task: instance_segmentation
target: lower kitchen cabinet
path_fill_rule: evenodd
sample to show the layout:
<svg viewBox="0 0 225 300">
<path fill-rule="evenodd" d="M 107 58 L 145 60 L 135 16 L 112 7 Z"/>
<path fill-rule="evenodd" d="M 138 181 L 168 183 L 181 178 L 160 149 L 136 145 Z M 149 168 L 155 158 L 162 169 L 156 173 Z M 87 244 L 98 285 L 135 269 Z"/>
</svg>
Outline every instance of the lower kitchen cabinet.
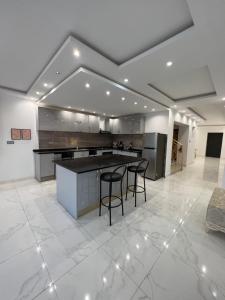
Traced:
<svg viewBox="0 0 225 300">
<path fill-rule="evenodd" d="M 35 178 L 39 181 L 43 181 L 53 179 L 55 176 L 55 170 L 54 157 L 54 153 L 51 153 L 47 154 L 35 154 Z"/>
<path fill-rule="evenodd" d="M 113 154 L 123 155 L 135 157 L 137 157 L 140 155 L 136 152 L 128 151 L 117 150 L 113 150 Z"/>
<path fill-rule="evenodd" d="M 89 152 L 87 151 L 77 151 L 75 152 L 74 153 L 74 158 L 88 157 L 89 156 Z"/>
<path fill-rule="evenodd" d="M 34 153 L 35 159 L 35 178 L 39 181 L 43 181 L 50 180 L 55 178 L 55 165 L 54 160 L 60 160 L 61 158 L 61 154 L 48 153 L 46 154 Z M 102 155 L 103 152 L 112 151 L 113 153 L 114 154 L 131 156 L 136 157 L 138 157 L 138 153 L 129 151 L 124 151 L 113 149 L 108 149 L 106 150 L 97 150 L 97 155 Z M 89 155 L 89 151 L 75 151 L 74 154 L 74 159 L 84 157 L 88 157 Z M 95 177 L 98 175 L 91 174 L 92 178 L 93 179 L 89 179 L 89 183 L 90 189 L 91 190 L 90 195 L 92 196 L 96 193 L 98 193 L 98 191 L 94 190 L 94 187 L 90 182 L 94 182 L 93 177 L 94 176 Z M 85 200 L 85 187 L 84 192 L 83 196 Z"/>
</svg>

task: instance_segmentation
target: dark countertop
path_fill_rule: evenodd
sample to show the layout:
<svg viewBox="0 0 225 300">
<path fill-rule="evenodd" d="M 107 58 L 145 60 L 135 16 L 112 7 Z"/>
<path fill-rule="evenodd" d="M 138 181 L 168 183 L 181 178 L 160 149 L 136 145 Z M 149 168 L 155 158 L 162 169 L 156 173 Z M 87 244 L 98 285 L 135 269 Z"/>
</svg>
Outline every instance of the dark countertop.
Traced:
<svg viewBox="0 0 225 300">
<path fill-rule="evenodd" d="M 79 174 L 82 173 L 89 172 L 106 168 L 113 167 L 130 163 L 134 163 L 140 161 L 142 158 L 120 155 L 107 155 L 103 156 L 96 156 L 83 158 L 79 158 L 72 160 L 59 160 L 55 161 L 56 164 L 65 168 L 71 171 Z"/>
<path fill-rule="evenodd" d="M 39 154 L 47 154 L 51 153 L 58 154 L 65 152 L 79 152 L 93 150 L 109 150 L 113 149 L 114 150 L 124 151 L 131 152 L 140 153 L 143 151 L 140 149 L 123 149 L 119 149 L 111 147 L 93 147 L 77 148 L 79 149 L 72 147 L 74 148 L 63 148 L 41 149 L 34 149 L 33 152 Z"/>
</svg>

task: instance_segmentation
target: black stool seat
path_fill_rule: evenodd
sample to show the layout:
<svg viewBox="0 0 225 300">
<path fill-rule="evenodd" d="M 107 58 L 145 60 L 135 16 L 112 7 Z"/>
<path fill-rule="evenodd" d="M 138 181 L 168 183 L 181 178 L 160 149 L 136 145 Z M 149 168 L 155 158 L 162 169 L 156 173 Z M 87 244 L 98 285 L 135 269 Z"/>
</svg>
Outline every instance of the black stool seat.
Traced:
<svg viewBox="0 0 225 300">
<path fill-rule="evenodd" d="M 138 173 L 143 173 L 145 170 L 145 168 L 140 166 L 130 166 L 127 168 L 129 172 Z"/>
<path fill-rule="evenodd" d="M 106 172 L 102 174 L 101 175 L 100 179 L 107 182 L 116 182 L 121 180 L 122 178 L 122 174 L 114 172 Z"/>
</svg>

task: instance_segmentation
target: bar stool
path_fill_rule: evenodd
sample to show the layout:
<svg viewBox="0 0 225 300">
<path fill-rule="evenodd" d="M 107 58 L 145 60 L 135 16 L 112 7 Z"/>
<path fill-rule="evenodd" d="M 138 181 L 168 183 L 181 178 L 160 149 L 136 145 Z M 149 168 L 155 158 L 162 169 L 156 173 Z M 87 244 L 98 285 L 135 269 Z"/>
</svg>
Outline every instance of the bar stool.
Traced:
<svg viewBox="0 0 225 300">
<path fill-rule="evenodd" d="M 133 193 L 133 197 L 135 194 L 135 206 L 136 208 L 136 203 L 137 193 L 144 193 L 145 197 L 145 203 L 146 201 L 146 192 L 145 179 L 146 171 L 148 167 L 149 163 L 149 161 L 143 158 L 137 166 L 133 165 L 134 166 L 128 166 L 127 171 L 127 181 L 126 198 L 127 201 L 127 195 L 128 191 L 132 191 Z M 139 174 L 143 174 L 144 186 L 137 185 L 137 175 Z M 128 185 L 128 180 L 129 172 L 134 173 L 134 184 L 132 185 Z M 141 189 L 139 192 L 137 189 L 137 188 Z"/>
<path fill-rule="evenodd" d="M 123 196 L 122 183 L 126 170 L 126 166 L 119 166 L 112 172 L 106 172 L 101 174 L 100 179 L 100 197 L 99 212 L 99 216 L 101 216 L 101 207 L 102 205 L 108 208 L 109 210 L 109 215 L 110 227 L 111 225 L 111 209 L 117 207 L 121 205 L 122 207 L 122 216 L 124 215 L 123 200 Z M 120 180 L 120 193 L 121 193 L 120 197 L 118 196 L 112 195 L 112 183 L 115 182 L 119 182 Z M 110 183 L 109 184 L 109 194 L 106 196 L 102 198 L 102 181 Z M 120 200 L 120 203 L 116 205 L 112 205 L 111 202 L 112 197 Z M 109 203 L 107 204 L 102 201 L 106 198 L 109 198 Z M 122 169 L 122 173 L 117 172 L 119 171 L 117 170 Z"/>
</svg>

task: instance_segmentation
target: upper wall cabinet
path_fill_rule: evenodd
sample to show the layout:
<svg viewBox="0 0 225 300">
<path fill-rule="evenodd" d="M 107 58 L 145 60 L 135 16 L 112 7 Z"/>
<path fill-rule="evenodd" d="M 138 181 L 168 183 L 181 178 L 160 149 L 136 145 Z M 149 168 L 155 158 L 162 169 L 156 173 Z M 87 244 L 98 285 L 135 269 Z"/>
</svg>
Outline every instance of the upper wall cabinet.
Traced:
<svg viewBox="0 0 225 300">
<path fill-rule="evenodd" d="M 143 115 L 129 115 L 131 116 L 126 116 L 118 118 L 112 119 L 110 119 L 110 129 L 113 134 L 140 134 L 144 133 L 144 124 L 145 120 Z"/>
<path fill-rule="evenodd" d="M 86 114 L 62 110 L 58 110 L 40 107 L 39 106 L 38 113 L 38 126 L 39 130 L 60 131 L 83 132 L 91 132 L 95 133 L 99 132 L 99 118 L 96 116 L 90 116 Z"/>
<path fill-rule="evenodd" d="M 38 130 L 59 131 L 84 132 L 98 133 L 100 128 L 100 117 L 93 115 L 89 115 L 81 113 L 62 110 L 51 109 L 49 108 L 39 107 L 38 112 Z M 110 130 L 114 134 L 140 134 L 144 133 L 145 121 L 144 115 L 138 114 L 133 115 L 125 116 L 113 119 L 105 119 L 105 130 Z"/>
<path fill-rule="evenodd" d="M 79 132 L 89 132 L 89 122 L 88 115 L 80 113 L 72 113 L 72 117 L 71 130 L 68 131 Z"/>
<path fill-rule="evenodd" d="M 100 128 L 100 124 L 99 124 L 100 122 L 99 117 L 91 115 L 87 116 L 89 117 L 89 132 L 94 133 L 98 133 Z"/>
<path fill-rule="evenodd" d="M 38 110 L 38 129 L 41 130 L 47 130 L 54 131 L 58 130 L 59 127 L 61 122 L 60 123 L 60 118 L 59 111 L 43 108 L 39 107 Z"/>
</svg>

